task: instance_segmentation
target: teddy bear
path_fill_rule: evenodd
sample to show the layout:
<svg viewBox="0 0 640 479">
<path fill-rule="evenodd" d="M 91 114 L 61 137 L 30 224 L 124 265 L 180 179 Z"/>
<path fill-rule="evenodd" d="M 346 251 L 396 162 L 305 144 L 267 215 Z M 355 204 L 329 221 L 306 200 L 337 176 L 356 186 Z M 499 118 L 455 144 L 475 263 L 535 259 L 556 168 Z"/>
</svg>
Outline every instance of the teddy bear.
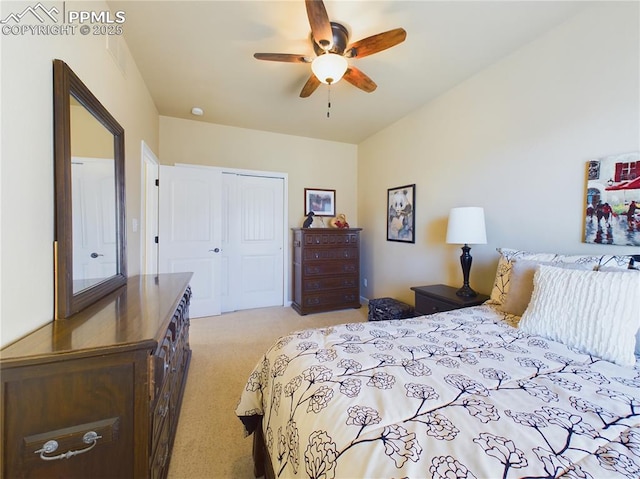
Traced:
<svg viewBox="0 0 640 479">
<path fill-rule="evenodd" d="M 337 216 L 333 218 L 329 221 L 329 225 L 334 228 L 338 228 L 341 229 L 345 228 L 349 228 L 349 225 L 346 219 L 346 215 L 344 214 L 338 214 Z"/>
</svg>

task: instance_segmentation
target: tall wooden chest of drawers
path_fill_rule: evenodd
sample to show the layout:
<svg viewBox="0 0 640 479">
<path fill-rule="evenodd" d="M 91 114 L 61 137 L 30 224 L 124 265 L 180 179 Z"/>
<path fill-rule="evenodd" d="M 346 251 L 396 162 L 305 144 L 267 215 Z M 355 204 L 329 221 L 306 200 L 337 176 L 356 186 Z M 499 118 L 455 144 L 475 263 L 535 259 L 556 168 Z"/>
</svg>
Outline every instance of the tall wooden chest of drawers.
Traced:
<svg viewBox="0 0 640 479">
<path fill-rule="evenodd" d="M 360 271 L 360 228 L 339 229 L 329 228 L 313 228 L 303 229 L 295 228 L 293 232 L 293 298 L 292 307 L 301 315 L 326 311 L 360 307 L 359 293 Z"/>
<path fill-rule="evenodd" d="M 190 361 L 189 330 L 190 272 L 130 277 L 127 284 L 86 309 L 67 319 L 52 322 L 0 351 L 0 421 L 3 425 L 0 441 L 0 477 L 4 478 L 127 479 L 161 479 L 166 477 Z"/>
</svg>

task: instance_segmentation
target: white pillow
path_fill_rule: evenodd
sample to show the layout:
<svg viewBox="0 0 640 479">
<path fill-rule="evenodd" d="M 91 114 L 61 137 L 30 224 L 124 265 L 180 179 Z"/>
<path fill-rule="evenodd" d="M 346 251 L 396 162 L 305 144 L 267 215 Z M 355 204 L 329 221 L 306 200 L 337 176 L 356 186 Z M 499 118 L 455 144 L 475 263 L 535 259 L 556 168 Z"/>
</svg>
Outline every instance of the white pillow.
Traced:
<svg viewBox="0 0 640 479">
<path fill-rule="evenodd" d="M 506 313 L 518 316 L 522 316 L 530 302 L 534 286 L 534 275 L 540 265 L 551 265 L 566 269 L 592 270 L 591 265 L 580 263 L 555 263 L 516 259 L 511 261 L 511 268 L 508 293 L 505 298 L 504 303 L 496 307 Z"/>
<path fill-rule="evenodd" d="M 519 326 L 522 331 L 555 340 L 587 353 L 624 366 L 634 366 L 636 361 L 634 354 L 637 333 L 640 328 L 640 313 L 638 309 L 638 299 L 640 295 L 640 275 L 628 274 L 621 272 L 604 272 L 563 269 L 550 266 L 540 265 L 534 276 L 534 290 L 528 307 L 522 317 Z"/>
</svg>

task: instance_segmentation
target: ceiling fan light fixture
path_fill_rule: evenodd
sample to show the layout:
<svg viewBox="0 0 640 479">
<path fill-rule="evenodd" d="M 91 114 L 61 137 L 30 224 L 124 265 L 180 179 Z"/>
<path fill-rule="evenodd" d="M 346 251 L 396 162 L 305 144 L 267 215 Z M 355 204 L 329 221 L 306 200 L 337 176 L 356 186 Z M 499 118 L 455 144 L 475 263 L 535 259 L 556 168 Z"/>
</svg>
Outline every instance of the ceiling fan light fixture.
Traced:
<svg viewBox="0 0 640 479">
<path fill-rule="evenodd" d="M 348 62 L 343 56 L 331 53 L 326 53 L 315 58 L 312 63 L 311 66 L 312 71 L 317 78 L 321 82 L 325 84 L 335 84 L 343 77 L 348 67 Z"/>
</svg>

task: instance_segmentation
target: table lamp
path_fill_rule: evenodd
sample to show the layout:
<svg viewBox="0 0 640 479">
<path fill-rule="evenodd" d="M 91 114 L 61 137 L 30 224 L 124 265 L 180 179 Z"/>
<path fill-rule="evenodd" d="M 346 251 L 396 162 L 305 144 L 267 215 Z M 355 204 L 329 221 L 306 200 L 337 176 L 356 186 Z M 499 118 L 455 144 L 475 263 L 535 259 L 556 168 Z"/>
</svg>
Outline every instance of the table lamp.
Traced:
<svg viewBox="0 0 640 479">
<path fill-rule="evenodd" d="M 474 297 L 478 295 L 469 285 L 469 276 L 472 260 L 469 244 L 487 244 L 484 215 L 484 209 L 481 207 L 459 207 L 457 208 L 452 208 L 449 215 L 446 242 L 450 244 L 463 244 L 460 260 L 463 274 L 463 286 L 455 293 L 459 296 L 464 297 Z"/>
</svg>

